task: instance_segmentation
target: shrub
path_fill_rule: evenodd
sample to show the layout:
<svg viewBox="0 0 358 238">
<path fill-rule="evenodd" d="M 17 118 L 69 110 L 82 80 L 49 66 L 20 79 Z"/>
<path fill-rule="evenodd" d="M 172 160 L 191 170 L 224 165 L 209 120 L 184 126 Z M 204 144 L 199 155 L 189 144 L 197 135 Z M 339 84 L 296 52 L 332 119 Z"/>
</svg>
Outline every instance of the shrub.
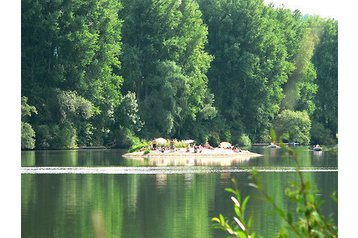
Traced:
<svg viewBox="0 0 358 238">
<path fill-rule="evenodd" d="M 150 141 L 142 140 L 141 140 L 137 139 L 139 140 L 134 140 L 132 141 L 133 143 L 130 147 L 128 151 L 129 153 L 134 152 L 139 151 L 144 148 L 148 148 L 149 150 L 150 145 Z"/>
<path fill-rule="evenodd" d="M 48 149 L 50 146 L 52 139 L 52 137 L 49 126 L 47 125 L 40 125 L 35 128 L 36 130 L 36 139 L 37 137 L 36 143 L 36 147 L 40 149 Z"/>
<path fill-rule="evenodd" d="M 35 147 L 35 132 L 30 124 L 26 122 L 21 122 L 21 149 L 34 149 Z"/>
<path fill-rule="evenodd" d="M 310 139 L 311 121 L 308 114 L 304 111 L 302 112 L 298 111 L 284 110 L 279 114 L 274 123 L 274 127 L 277 133 L 280 137 L 285 134 L 289 135 L 288 136 L 288 140 L 302 144 L 310 144 Z"/>
<path fill-rule="evenodd" d="M 70 123 L 66 122 L 58 126 L 54 126 L 53 129 L 53 140 L 51 146 L 51 148 L 58 149 L 68 149 L 77 148 L 77 134 L 76 130 Z"/>
<path fill-rule="evenodd" d="M 35 107 L 28 104 L 27 102 L 28 98 L 24 96 L 22 97 L 21 98 L 21 149 L 34 149 L 35 147 L 35 132 L 32 127 L 30 123 L 28 122 L 28 118 L 33 114 L 37 114 L 37 111 Z"/>
<path fill-rule="evenodd" d="M 212 133 L 209 138 L 208 140 L 209 144 L 215 147 L 217 147 L 220 143 L 221 142 L 220 137 L 218 133 Z"/>
<path fill-rule="evenodd" d="M 244 146 L 248 147 L 252 145 L 252 143 L 248 135 L 244 134 L 243 134 L 239 137 L 239 141 L 238 142 L 240 146 Z"/>
<path fill-rule="evenodd" d="M 287 198 L 295 204 L 297 208 L 296 210 L 297 214 L 296 219 L 291 213 L 287 212 L 276 203 L 275 199 L 268 194 L 262 184 L 259 180 L 257 171 L 253 171 L 251 175 L 253 183 L 248 184 L 257 189 L 262 197 L 273 206 L 274 211 L 285 221 L 287 225 L 281 228 L 278 237 L 287 238 L 289 233 L 295 234 L 295 237 L 338 237 L 338 229 L 332 220 L 324 217 L 319 208 L 323 201 L 319 201 L 316 195 L 318 193 L 313 188 L 309 182 L 304 179 L 303 173 L 300 169 L 298 154 L 290 148 L 284 146 L 281 140 L 281 146 L 285 149 L 288 156 L 295 161 L 297 168 L 296 172 L 299 178 L 299 182 L 291 184 L 285 191 Z M 249 199 L 249 195 L 242 200 L 241 199 L 240 191 L 238 190 L 236 182 L 233 180 L 234 184 L 234 188 L 228 188 L 225 190 L 235 195 L 231 199 L 233 200 L 236 217 L 234 217 L 234 222 L 229 222 L 221 213 L 219 216 L 212 219 L 215 223 L 215 227 L 223 230 L 231 236 L 240 238 L 255 237 L 255 233 L 251 231 L 252 218 L 247 219 L 245 216 L 245 210 Z M 335 193 L 332 194 L 332 198 L 337 204 L 337 198 Z M 274 132 L 272 134 L 272 139 L 276 141 L 276 136 Z"/>
<path fill-rule="evenodd" d="M 311 133 L 311 142 L 315 144 L 319 144 L 330 145 L 336 144 L 337 142 L 336 140 L 329 129 L 324 127 L 321 123 L 317 122 L 313 122 L 312 124 Z"/>
<path fill-rule="evenodd" d="M 174 146 L 177 148 L 185 148 L 189 145 L 186 143 L 183 142 L 185 141 L 175 141 Z"/>
</svg>

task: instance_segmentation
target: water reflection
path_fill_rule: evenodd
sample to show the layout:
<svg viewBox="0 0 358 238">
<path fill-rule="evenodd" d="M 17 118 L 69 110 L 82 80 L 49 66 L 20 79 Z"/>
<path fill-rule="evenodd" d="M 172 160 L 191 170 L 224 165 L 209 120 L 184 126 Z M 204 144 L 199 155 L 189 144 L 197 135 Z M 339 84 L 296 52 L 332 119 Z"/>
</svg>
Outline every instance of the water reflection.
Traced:
<svg viewBox="0 0 358 238">
<path fill-rule="evenodd" d="M 313 158 L 322 158 L 323 156 L 323 152 L 321 151 L 313 151 Z"/>
<path fill-rule="evenodd" d="M 149 158 L 151 159 L 144 158 L 140 158 L 124 159 L 127 160 L 135 160 L 142 164 L 146 163 L 147 166 L 232 166 L 239 165 L 247 163 L 247 162 L 251 158 L 245 157 L 247 158 L 229 158 L 231 157 L 222 158 L 224 157 L 218 158 L 209 157 L 205 158 L 200 157 L 196 158 L 195 157 L 185 158 L 172 158 L 168 157 L 170 158 Z"/>
<path fill-rule="evenodd" d="M 204 166 L 155 167 L 148 161 L 125 160 L 120 156 L 125 152 L 118 150 L 88 151 L 27 151 L 22 154 L 22 166 L 48 168 L 67 166 L 75 170 L 82 166 L 88 169 L 100 169 L 104 166 L 108 170 L 126 170 L 126 174 L 21 174 L 21 182 L 22 237 L 35 237 L 39 238 L 56 237 L 100 237 L 104 235 L 108 238 L 112 237 L 135 238 L 139 237 L 154 238 L 168 238 L 225 237 L 224 233 L 212 229 L 211 217 L 222 213 L 229 217 L 233 217 L 233 209 L 229 194 L 223 190 L 230 185 L 231 178 L 236 178 L 243 196 L 250 195 L 251 199 L 248 206 L 247 215 L 253 215 L 253 228 L 264 237 L 276 237 L 279 227 L 284 225 L 283 221 L 275 215 L 271 205 L 262 200 L 255 189 L 249 186 L 249 173 L 244 169 L 261 168 L 269 170 L 260 174 L 264 187 L 285 210 L 295 213 L 296 207 L 285 198 L 284 191 L 286 186 L 297 179 L 294 172 L 284 171 L 294 166 L 293 161 L 285 157 L 283 151 L 279 148 L 274 154 L 270 149 L 258 147 L 251 150 L 265 156 L 221 168 L 216 165 L 212 167 Z M 321 206 L 326 215 L 333 214 L 337 222 L 338 207 L 330 198 L 331 193 L 338 190 L 338 173 L 333 170 L 329 173 L 328 168 L 337 168 L 337 155 L 326 151 L 318 155 L 304 148 L 297 148 L 300 163 L 306 168 L 323 168 L 325 172 L 304 172 L 305 177 L 320 190 L 319 197 L 327 201 Z M 283 172 L 277 173 L 272 171 L 277 168 Z M 176 169 L 179 174 L 168 174 Z M 144 170 L 141 175 L 137 170 Z M 154 170 L 154 174 L 147 173 Z"/>
<path fill-rule="evenodd" d="M 264 156 L 249 159 L 211 158 L 187 158 L 175 159 L 171 158 L 131 159 L 126 159 L 121 156 L 127 151 L 123 150 L 84 150 L 62 151 L 23 151 L 21 163 L 23 167 L 57 167 L 61 166 L 66 167 L 117 167 L 140 166 L 144 167 L 149 166 L 215 166 L 238 167 L 290 167 L 295 166 L 295 162 L 285 157 L 284 149 L 273 149 L 262 147 L 253 147 L 249 150 Z M 295 150 L 299 153 L 300 163 L 305 167 L 311 166 L 316 167 L 337 167 L 337 154 L 330 152 L 325 152 L 317 153 L 310 151 L 305 147 L 295 147 Z"/>
<path fill-rule="evenodd" d="M 104 218 L 102 212 L 103 211 L 96 210 L 94 211 L 92 211 L 91 215 L 92 225 L 94 232 L 94 237 L 97 238 L 103 238 L 107 237 L 105 229 L 105 223 Z"/>
<path fill-rule="evenodd" d="M 95 234 L 104 234 L 108 237 L 144 237 L 151 238 L 184 237 L 188 238 L 205 237 L 224 237 L 223 233 L 212 229 L 210 218 L 222 213 L 229 217 L 233 215 L 232 203 L 224 188 L 230 185 L 231 177 L 237 179 L 243 196 L 250 195 L 251 197 L 247 212 L 254 217 L 253 228 L 265 237 L 274 237 L 279 229 L 283 224 L 281 219 L 275 215 L 271 206 L 259 198 L 256 190 L 248 186 L 249 181 L 249 173 L 214 173 L 212 174 L 143 175 L 75 175 L 71 174 L 61 175 L 22 175 L 22 227 L 23 237 L 96 237 Z M 266 189 L 279 205 L 294 212 L 296 208 L 284 197 L 284 189 L 290 181 L 297 179 L 294 173 L 261 173 L 261 178 Z M 329 194 L 337 189 L 337 173 L 305 173 L 306 177 L 321 190 L 322 197 L 328 201 L 324 204 L 324 212 L 337 214 L 337 206 L 329 200 Z M 104 226 L 104 232 L 97 227 L 96 222 Z"/>
</svg>

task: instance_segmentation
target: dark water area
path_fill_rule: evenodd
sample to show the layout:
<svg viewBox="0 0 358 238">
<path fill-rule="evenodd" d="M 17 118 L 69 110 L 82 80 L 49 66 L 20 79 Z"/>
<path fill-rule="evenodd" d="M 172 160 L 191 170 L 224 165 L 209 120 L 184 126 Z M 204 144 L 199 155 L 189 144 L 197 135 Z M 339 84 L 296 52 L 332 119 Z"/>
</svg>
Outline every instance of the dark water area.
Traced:
<svg viewBox="0 0 358 238">
<path fill-rule="evenodd" d="M 165 174 L 160 172 L 152 174 L 21 174 L 21 219 L 22 237 L 95 237 L 94 228 L 99 225 L 106 237 L 151 238 L 183 237 L 187 238 L 208 237 L 226 237 L 225 233 L 213 229 L 211 218 L 221 213 L 230 219 L 233 215 L 233 206 L 228 193 L 223 190 L 231 184 L 231 178 L 237 179 L 242 196 L 251 195 L 246 215 L 253 215 L 253 230 L 264 237 L 275 237 L 280 228 L 286 224 L 274 212 L 271 205 L 260 198 L 256 190 L 248 185 L 250 181 L 248 172 L 208 172 L 211 168 L 200 167 L 201 173 L 191 173 Z M 129 161 L 120 156 L 126 151 L 120 150 L 85 150 L 81 151 L 30 151 L 22 152 L 22 167 L 144 167 L 148 165 L 137 161 Z M 246 162 L 231 165 L 230 168 L 267 168 L 273 171 L 260 172 L 259 175 L 267 191 L 281 207 L 288 211 L 295 212 L 295 206 L 285 198 L 284 189 L 292 181 L 297 180 L 297 175 L 293 172 L 276 172 L 283 168 L 291 167 L 295 164 L 285 157 L 282 150 L 254 147 L 250 150 L 265 155 Z M 314 153 L 303 147 L 298 147 L 299 159 L 303 167 L 319 169 L 304 173 L 306 179 L 310 181 L 319 191 L 317 196 L 326 201 L 321 208 L 325 215 L 332 215 L 337 222 L 338 206 L 330 198 L 331 193 L 338 190 L 338 172 L 325 170 L 337 168 L 337 154 L 329 152 Z M 181 168 L 172 167 L 173 171 Z"/>
</svg>

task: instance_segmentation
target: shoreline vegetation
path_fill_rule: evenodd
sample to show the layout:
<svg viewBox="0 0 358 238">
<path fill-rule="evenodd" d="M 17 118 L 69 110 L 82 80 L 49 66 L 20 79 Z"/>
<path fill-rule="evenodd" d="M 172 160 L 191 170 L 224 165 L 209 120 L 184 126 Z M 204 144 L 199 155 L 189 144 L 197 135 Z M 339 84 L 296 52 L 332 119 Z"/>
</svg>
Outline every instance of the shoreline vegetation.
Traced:
<svg viewBox="0 0 358 238">
<path fill-rule="evenodd" d="M 288 141 L 304 144 L 337 144 L 338 127 L 338 22 L 334 19 L 327 19 L 267 4 L 260 0 L 237 0 L 231 1 L 209 0 L 176 0 L 154 1 L 128 0 L 81 0 L 52 2 L 23 0 L 21 10 L 21 149 L 66 149 L 96 146 L 104 146 L 114 148 L 130 148 L 142 141 L 161 136 L 180 139 L 191 138 L 201 144 L 208 142 L 215 147 L 222 141 L 229 141 L 240 146 L 254 143 L 271 142 L 269 131 L 274 128 L 279 135 L 286 135 Z"/>
</svg>

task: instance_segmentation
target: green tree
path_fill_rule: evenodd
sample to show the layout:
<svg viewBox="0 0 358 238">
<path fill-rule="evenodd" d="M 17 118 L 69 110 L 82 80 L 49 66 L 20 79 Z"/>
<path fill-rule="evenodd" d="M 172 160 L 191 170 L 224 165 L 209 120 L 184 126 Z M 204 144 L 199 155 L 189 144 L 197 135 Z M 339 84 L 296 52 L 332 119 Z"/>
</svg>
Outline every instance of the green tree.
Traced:
<svg viewBox="0 0 358 238">
<path fill-rule="evenodd" d="M 280 27 L 273 15 L 273 8 L 265 6 L 263 1 L 257 0 L 213 1 L 201 0 L 199 3 L 204 16 L 204 20 L 209 29 L 209 39 L 208 50 L 215 58 L 208 73 L 210 88 L 215 95 L 216 106 L 229 125 L 232 140 L 236 142 L 241 135 L 245 133 L 254 141 L 261 140 L 263 135 L 269 130 L 272 119 L 277 115 L 283 95 L 281 85 L 286 82 L 291 68 L 287 60 L 287 53 L 284 41 L 279 35 Z"/>
<path fill-rule="evenodd" d="M 328 135 L 331 139 L 335 139 L 335 135 L 338 131 L 338 24 L 336 20 L 330 19 L 323 20 L 323 30 L 320 41 L 315 49 L 312 61 L 317 72 L 317 79 L 318 91 L 315 97 L 316 110 L 313 117 L 315 122 L 328 131 Z M 315 133 L 314 133 L 316 137 L 320 135 Z"/>
<path fill-rule="evenodd" d="M 21 9 L 22 55 L 22 95 L 28 95 L 30 101 L 39 111 L 38 116 L 33 118 L 34 128 L 42 128 L 42 132 L 51 131 L 55 126 L 59 126 L 57 108 L 52 108 L 55 95 L 53 94 L 54 90 L 69 91 L 75 92 L 80 97 L 90 102 L 98 109 L 98 113 L 91 117 L 83 118 L 87 128 L 92 128 L 93 132 L 91 138 L 84 139 L 79 133 L 79 141 L 86 141 L 86 143 L 102 143 L 104 138 L 109 134 L 108 129 L 113 122 L 113 111 L 120 101 L 121 97 L 120 89 L 122 81 L 121 77 L 115 74 L 120 67 L 119 56 L 121 49 L 121 23 L 118 16 L 118 11 L 121 7 L 119 1 L 115 0 L 84 1 L 80 0 L 68 1 L 59 0 L 53 1 L 36 1 L 23 0 Z M 83 129 L 69 122 L 75 131 L 79 132 Z"/>
<path fill-rule="evenodd" d="M 312 115 L 315 109 L 314 97 L 318 89 L 315 80 L 317 76 L 316 71 L 312 62 L 312 58 L 315 47 L 319 41 L 321 32 L 320 21 L 322 20 L 318 17 L 309 17 L 307 20 L 301 19 L 302 24 L 301 25 L 302 36 L 300 39 L 298 47 L 294 55 L 293 63 L 294 65 L 294 69 L 290 75 L 287 83 L 285 84 L 284 89 L 285 98 L 282 102 L 282 109 L 296 110 L 301 111 L 306 110 L 310 116 Z"/>
<path fill-rule="evenodd" d="M 211 115 L 215 114 L 211 100 L 212 96 L 208 91 L 206 74 L 212 57 L 204 51 L 204 46 L 207 40 L 207 28 L 203 23 L 197 3 L 189 0 L 178 1 L 174 0 L 136 1 L 124 0 L 121 14 L 124 18 L 123 33 L 123 51 L 122 60 L 123 64 L 122 73 L 124 78 L 123 93 L 131 91 L 136 93 L 139 106 L 139 114 L 145 124 L 140 134 L 145 137 L 166 136 L 180 137 L 190 133 L 186 124 L 196 124 L 199 116 L 210 111 Z"/>
<path fill-rule="evenodd" d="M 24 97 L 21 97 L 21 149 L 34 149 L 35 147 L 35 136 L 36 136 L 35 132 L 32 127 L 28 122 L 28 118 L 33 114 L 37 114 L 37 111 L 35 107 L 30 105 L 27 103 L 28 99 L 26 96 L 22 96 Z"/>
<path fill-rule="evenodd" d="M 303 111 L 304 112 L 298 111 L 284 110 L 276 118 L 274 123 L 274 127 L 276 131 L 279 136 L 286 135 L 285 139 L 303 144 L 310 144 L 310 139 L 311 121 L 307 112 Z"/>
</svg>

